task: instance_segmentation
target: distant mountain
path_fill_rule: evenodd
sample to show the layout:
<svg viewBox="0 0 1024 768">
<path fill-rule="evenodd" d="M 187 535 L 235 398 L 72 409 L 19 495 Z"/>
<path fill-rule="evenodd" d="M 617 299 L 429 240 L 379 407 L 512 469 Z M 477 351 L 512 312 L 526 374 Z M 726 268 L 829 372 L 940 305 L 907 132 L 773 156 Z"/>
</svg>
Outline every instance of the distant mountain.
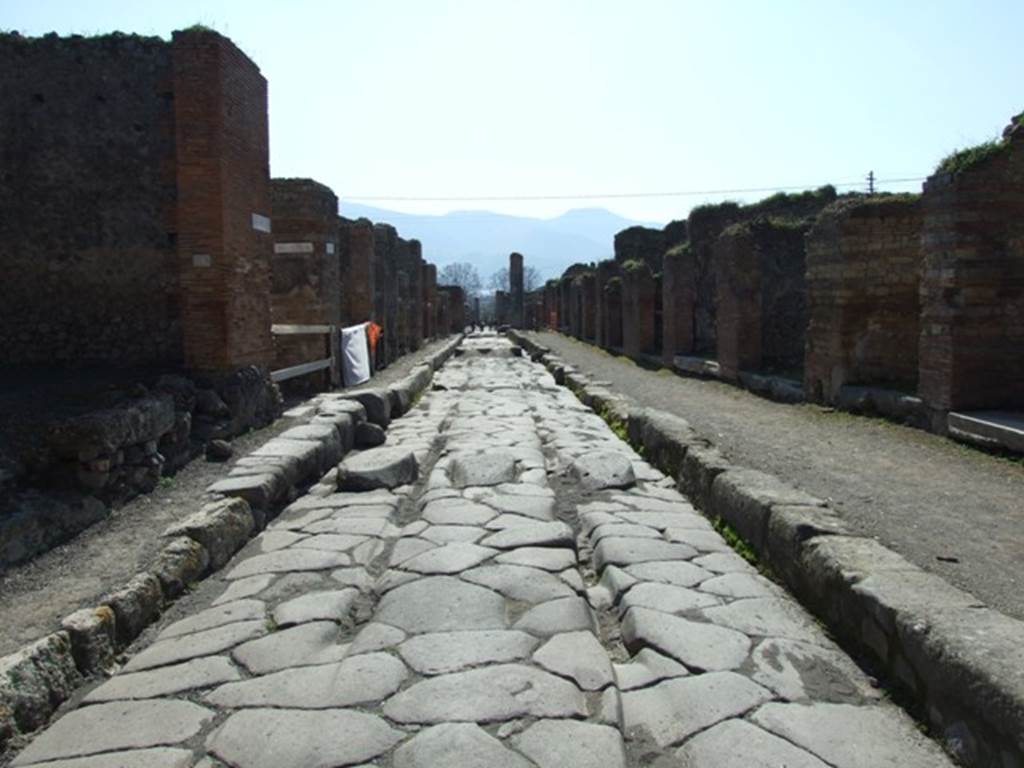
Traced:
<svg viewBox="0 0 1024 768">
<path fill-rule="evenodd" d="M 633 221 L 601 208 L 574 209 L 552 219 L 521 217 L 482 211 L 457 211 L 442 215 L 424 215 L 403 213 L 341 201 L 341 214 L 348 218 L 364 218 L 393 225 L 403 238 L 414 238 L 422 241 L 425 258 L 441 267 L 451 262 L 469 262 L 474 264 L 485 284 L 492 273 L 508 265 L 508 255 L 515 250 L 524 254 L 526 264 L 537 268 L 544 279 L 559 276 L 567 266 L 577 262 L 595 262 L 612 256 L 614 233 L 636 224 L 658 227 L 663 225 Z"/>
</svg>

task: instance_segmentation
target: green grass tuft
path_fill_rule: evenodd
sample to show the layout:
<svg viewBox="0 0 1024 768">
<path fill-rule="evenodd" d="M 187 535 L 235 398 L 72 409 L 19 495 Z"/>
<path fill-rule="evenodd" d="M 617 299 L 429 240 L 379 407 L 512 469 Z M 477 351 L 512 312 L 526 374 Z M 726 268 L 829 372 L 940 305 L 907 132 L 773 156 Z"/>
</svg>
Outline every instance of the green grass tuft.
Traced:
<svg viewBox="0 0 1024 768">
<path fill-rule="evenodd" d="M 936 169 L 937 173 L 957 175 L 969 170 L 1004 152 L 1009 145 L 1001 140 L 993 140 L 975 146 L 955 151 L 942 160 Z"/>
</svg>

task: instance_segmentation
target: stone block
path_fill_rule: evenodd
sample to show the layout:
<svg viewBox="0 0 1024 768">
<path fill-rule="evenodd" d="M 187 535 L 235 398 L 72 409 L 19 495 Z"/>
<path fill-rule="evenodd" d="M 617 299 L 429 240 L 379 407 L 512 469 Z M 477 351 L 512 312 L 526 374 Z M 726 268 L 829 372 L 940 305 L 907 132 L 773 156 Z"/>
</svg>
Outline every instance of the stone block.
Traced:
<svg viewBox="0 0 1024 768">
<path fill-rule="evenodd" d="M 110 608 L 115 613 L 115 628 L 118 648 L 123 648 L 130 644 L 141 632 L 159 616 L 164 604 L 164 598 L 159 579 L 151 573 L 139 573 L 130 580 L 127 585 L 103 598 L 102 605 Z"/>
<path fill-rule="evenodd" d="M 732 526 L 742 538 L 758 552 L 763 551 L 772 508 L 776 506 L 824 506 L 823 502 L 784 483 L 776 477 L 755 470 L 743 469 L 732 469 L 718 475 L 712 483 L 709 512 L 720 517 Z"/>
<path fill-rule="evenodd" d="M 240 498 L 247 502 L 252 508 L 264 511 L 268 510 L 275 502 L 285 496 L 288 486 L 283 472 L 266 472 L 259 474 L 236 476 L 230 476 L 215 483 L 206 490 L 210 493 L 217 494 L 224 496 Z"/>
<path fill-rule="evenodd" d="M 210 559 L 209 555 L 200 543 L 188 536 L 179 536 L 169 541 L 161 551 L 152 567 L 154 575 L 159 579 L 164 596 L 168 599 L 173 599 L 184 593 L 191 584 L 199 580 L 207 571 Z"/>
<path fill-rule="evenodd" d="M 44 725 L 53 711 L 67 700 L 81 680 L 73 657 L 71 641 L 67 633 L 62 631 L 49 635 L 14 653 L 0 659 L 0 707 L 12 709 L 14 722 L 20 732 L 30 732 Z M 7 731 L 13 730 L 8 720 Z M 6 727 L 0 724 L 0 732 Z M 4 718 L 0 715 L 1 724 Z"/>
<path fill-rule="evenodd" d="M 187 536 L 201 544 L 210 557 L 209 567 L 213 571 L 220 569 L 244 545 L 255 530 L 255 523 L 249 504 L 242 499 L 232 498 L 218 501 L 207 505 L 183 521 L 165 530 L 164 536 Z"/>
<path fill-rule="evenodd" d="M 680 489 L 692 502 L 698 508 L 709 511 L 711 502 L 711 488 L 716 477 L 734 467 L 716 448 L 697 445 L 691 445 L 684 456 L 681 473 L 678 477 Z"/>
<path fill-rule="evenodd" d="M 85 676 L 110 672 L 115 664 L 116 644 L 116 619 L 113 610 L 106 606 L 95 608 L 87 608 L 76 611 L 63 619 L 61 627 L 69 636 L 73 655 L 78 670 Z"/>
<path fill-rule="evenodd" d="M 386 429 L 391 419 L 392 402 L 389 393 L 385 390 L 370 389 L 351 393 L 346 393 L 345 397 L 360 403 L 364 406 L 368 420 Z"/>
</svg>

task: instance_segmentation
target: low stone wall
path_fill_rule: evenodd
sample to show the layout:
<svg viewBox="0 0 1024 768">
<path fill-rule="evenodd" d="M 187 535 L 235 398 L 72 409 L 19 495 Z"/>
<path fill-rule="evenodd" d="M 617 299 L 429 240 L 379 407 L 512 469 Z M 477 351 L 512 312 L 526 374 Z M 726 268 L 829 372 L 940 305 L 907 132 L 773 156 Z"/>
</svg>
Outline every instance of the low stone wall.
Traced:
<svg viewBox="0 0 1024 768">
<path fill-rule="evenodd" d="M 758 559 L 834 632 L 841 645 L 875 664 L 959 761 L 976 768 L 999 768 L 1024 764 L 1024 628 L 1024 624 L 980 604 L 975 597 L 920 569 L 874 540 L 853 535 L 827 503 L 792 487 L 773 476 L 733 465 L 708 441 L 698 436 L 684 419 L 665 412 L 635 407 L 625 398 L 599 386 L 524 335 L 510 334 L 534 359 L 544 363 L 559 383 L 564 384 L 615 426 L 625 430 L 631 443 L 642 448 L 648 461 L 675 480 L 681 491 L 710 519 L 728 524 L 757 554 Z"/>
<path fill-rule="evenodd" d="M 0 658 L 0 755 L 7 744 L 44 726 L 52 714 L 88 678 L 112 672 L 117 656 L 189 586 L 222 567 L 296 495 L 296 491 L 320 480 L 309 492 L 322 496 L 335 490 L 335 466 L 353 445 L 357 425 L 368 420 L 386 423 L 405 412 L 431 383 L 434 372 L 452 355 L 461 341 L 461 335 L 430 357 L 399 382 L 385 389 L 320 395 L 309 402 L 305 420 L 239 460 L 226 478 L 210 487 L 210 501 L 199 510 L 163 532 L 165 545 L 153 562 L 122 587 L 110 592 L 97 606 L 76 611 L 63 620 L 62 628 L 17 652 Z"/>
</svg>

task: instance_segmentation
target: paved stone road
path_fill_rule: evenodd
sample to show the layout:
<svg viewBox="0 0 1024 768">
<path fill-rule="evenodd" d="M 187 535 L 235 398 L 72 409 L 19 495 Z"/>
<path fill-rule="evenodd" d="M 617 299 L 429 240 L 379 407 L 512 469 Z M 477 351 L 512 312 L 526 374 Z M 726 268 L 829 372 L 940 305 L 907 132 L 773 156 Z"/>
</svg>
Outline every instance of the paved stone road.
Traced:
<svg viewBox="0 0 1024 768">
<path fill-rule="evenodd" d="M 681 496 L 540 367 L 515 356 L 504 339 L 472 338 L 435 378 L 436 389 L 390 429 L 387 446 L 350 457 L 337 474 L 339 488 L 404 485 L 299 498 L 211 584 L 225 587 L 207 605 L 163 629 L 156 640 L 31 743 L 13 763 L 57 768 L 329 768 L 337 766 L 504 768 L 679 766 L 726 768 L 939 768 L 952 764 L 903 712 L 888 702 L 794 602 L 735 555 Z M 419 464 L 419 478 L 410 483 L 411 451 Z"/>
</svg>

